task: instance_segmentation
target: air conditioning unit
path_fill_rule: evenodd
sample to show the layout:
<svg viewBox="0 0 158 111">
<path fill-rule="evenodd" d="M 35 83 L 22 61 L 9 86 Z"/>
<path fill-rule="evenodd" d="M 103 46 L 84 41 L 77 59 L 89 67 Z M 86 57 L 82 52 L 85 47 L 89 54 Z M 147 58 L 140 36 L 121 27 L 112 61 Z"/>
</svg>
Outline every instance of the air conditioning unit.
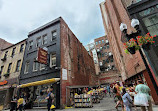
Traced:
<svg viewBox="0 0 158 111">
<path fill-rule="evenodd" d="M 100 64 L 101 67 L 103 65 L 101 61 Z"/>
</svg>

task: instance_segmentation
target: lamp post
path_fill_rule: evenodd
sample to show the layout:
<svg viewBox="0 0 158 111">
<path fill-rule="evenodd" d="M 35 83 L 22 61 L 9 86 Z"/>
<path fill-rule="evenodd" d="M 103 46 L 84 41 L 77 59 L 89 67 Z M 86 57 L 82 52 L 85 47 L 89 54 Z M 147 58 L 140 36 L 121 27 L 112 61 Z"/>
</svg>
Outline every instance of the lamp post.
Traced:
<svg viewBox="0 0 158 111">
<path fill-rule="evenodd" d="M 131 24 L 132 27 L 136 29 L 136 32 L 131 32 L 131 34 L 127 34 L 127 25 L 123 23 L 121 23 L 120 28 L 120 29 L 125 35 L 128 41 L 132 38 L 136 40 L 136 43 L 138 46 L 137 37 L 138 36 L 141 34 L 141 30 L 139 28 L 139 20 L 137 19 L 132 19 Z M 148 73 L 151 80 L 153 84 L 157 94 L 158 96 L 158 87 L 156 82 L 151 72 L 146 60 L 145 59 L 145 58 L 141 49 L 140 47 L 139 52 L 142 58 Z"/>
</svg>

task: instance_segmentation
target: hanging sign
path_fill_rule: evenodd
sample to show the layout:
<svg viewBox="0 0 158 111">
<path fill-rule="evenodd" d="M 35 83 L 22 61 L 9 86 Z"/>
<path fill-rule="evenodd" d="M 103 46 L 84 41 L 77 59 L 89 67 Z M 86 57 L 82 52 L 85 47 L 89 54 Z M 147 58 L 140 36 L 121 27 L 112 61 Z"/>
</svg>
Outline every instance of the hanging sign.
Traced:
<svg viewBox="0 0 158 111">
<path fill-rule="evenodd" d="M 48 52 L 45 50 L 41 48 L 39 48 L 38 51 L 38 55 L 37 60 L 38 62 L 43 64 L 47 64 L 47 58 Z"/>
</svg>

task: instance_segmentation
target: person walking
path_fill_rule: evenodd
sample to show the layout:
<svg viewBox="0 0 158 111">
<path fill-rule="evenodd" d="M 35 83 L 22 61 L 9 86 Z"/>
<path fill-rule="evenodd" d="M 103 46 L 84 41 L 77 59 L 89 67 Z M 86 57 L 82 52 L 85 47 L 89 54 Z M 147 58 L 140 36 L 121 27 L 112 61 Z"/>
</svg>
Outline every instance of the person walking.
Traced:
<svg viewBox="0 0 158 111">
<path fill-rule="evenodd" d="M 140 80 L 138 80 L 137 83 L 138 84 L 135 89 L 135 92 L 138 94 L 145 94 L 148 100 L 149 107 L 148 105 L 147 107 L 148 111 L 153 111 L 151 101 L 151 99 L 149 93 L 150 95 L 150 89 L 147 85 L 143 84 L 144 83 Z M 142 111 L 146 111 L 146 107 L 145 106 L 141 106 Z"/>
<path fill-rule="evenodd" d="M 123 101 L 121 95 L 120 86 L 119 81 L 116 81 L 116 85 L 115 83 L 114 89 L 116 89 L 115 96 L 116 96 L 118 100 L 116 105 L 115 108 L 118 109 L 118 105 L 121 104 L 122 110 L 123 111 L 124 110 Z"/>
<path fill-rule="evenodd" d="M 50 87 L 47 91 L 48 94 L 46 98 L 47 100 L 47 107 L 48 111 L 50 111 L 51 106 L 54 101 L 54 94 L 52 93 L 53 89 L 52 87 L 50 90 Z M 52 111 L 55 111 L 53 108 Z"/>
<path fill-rule="evenodd" d="M 126 111 L 132 111 L 132 108 L 133 102 L 129 94 L 127 93 L 125 88 L 123 88 L 122 91 L 122 99 L 126 109 Z"/>
<path fill-rule="evenodd" d="M 107 87 L 107 91 L 110 97 L 111 97 L 110 86 L 108 85 Z"/>
<path fill-rule="evenodd" d="M 17 111 L 17 95 L 15 94 L 11 101 L 10 107 L 10 111 L 14 111 L 13 110 Z"/>
</svg>

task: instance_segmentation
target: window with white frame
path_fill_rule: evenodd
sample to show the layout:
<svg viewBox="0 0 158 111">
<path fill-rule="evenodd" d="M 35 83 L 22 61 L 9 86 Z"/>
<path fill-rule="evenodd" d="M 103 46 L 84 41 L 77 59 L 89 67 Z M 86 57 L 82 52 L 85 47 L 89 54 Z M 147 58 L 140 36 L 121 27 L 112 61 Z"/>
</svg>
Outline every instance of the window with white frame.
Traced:
<svg viewBox="0 0 158 111">
<path fill-rule="evenodd" d="M 99 41 L 99 44 L 101 44 L 101 41 Z"/>
<path fill-rule="evenodd" d="M 56 54 L 51 54 L 50 59 L 50 67 L 52 67 L 56 66 Z"/>
<path fill-rule="evenodd" d="M 46 66 L 45 64 L 40 64 L 40 70 L 44 70 Z"/>
<path fill-rule="evenodd" d="M 36 47 L 39 47 L 41 43 L 41 37 L 38 37 L 36 41 Z"/>
<path fill-rule="evenodd" d="M 39 68 L 39 63 L 36 61 L 34 61 L 33 66 L 33 71 L 37 71 Z"/>
<path fill-rule="evenodd" d="M 30 64 L 28 60 L 25 65 L 25 69 L 24 72 L 25 74 L 28 73 L 29 69 L 29 64 Z"/>
<path fill-rule="evenodd" d="M 52 31 L 52 41 L 56 39 L 57 35 L 57 32 L 56 31 Z"/>
<path fill-rule="evenodd" d="M 29 41 L 29 49 L 30 51 L 33 47 L 33 41 Z"/>
<path fill-rule="evenodd" d="M 102 40 L 102 43 L 104 43 L 104 40 Z"/>
<path fill-rule="evenodd" d="M 46 44 L 47 44 L 47 34 L 43 35 L 43 45 Z"/>
</svg>

